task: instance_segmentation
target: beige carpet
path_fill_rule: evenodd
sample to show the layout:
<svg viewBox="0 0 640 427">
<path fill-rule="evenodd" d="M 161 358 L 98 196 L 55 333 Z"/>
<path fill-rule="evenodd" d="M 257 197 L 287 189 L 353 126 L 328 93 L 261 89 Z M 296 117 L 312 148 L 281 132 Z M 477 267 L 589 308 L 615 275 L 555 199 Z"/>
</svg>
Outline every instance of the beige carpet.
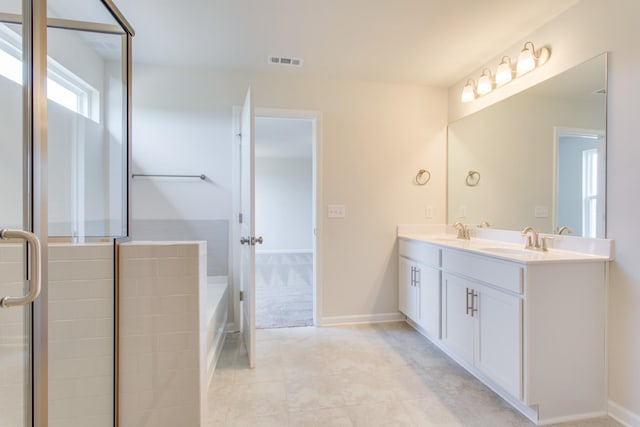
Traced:
<svg viewBox="0 0 640 427">
<path fill-rule="evenodd" d="M 272 328 L 302 326 L 309 326 L 313 324 L 313 258 L 311 253 L 295 253 L 291 254 L 256 254 L 256 328 Z"/>
</svg>

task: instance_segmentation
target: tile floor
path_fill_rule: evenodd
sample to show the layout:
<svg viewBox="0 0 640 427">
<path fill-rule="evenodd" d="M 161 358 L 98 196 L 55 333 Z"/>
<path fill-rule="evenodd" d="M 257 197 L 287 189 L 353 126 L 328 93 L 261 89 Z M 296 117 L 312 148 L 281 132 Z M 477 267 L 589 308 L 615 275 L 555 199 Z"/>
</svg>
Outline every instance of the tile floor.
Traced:
<svg viewBox="0 0 640 427">
<path fill-rule="evenodd" d="M 324 328 L 307 327 L 258 330 L 257 339 L 257 368 L 247 369 L 247 356 L 238 333 L 228 335 L 209 393 L 209 426 L 316 426 L 320 427 L 431 426 L 476 426 L 481 427 L 532 426 L 532 424 L 406 324 L 396 323 Z M 618 423 L 608 417 L 563 425 L 563 427 L 619 427 Z"/>
</svg>

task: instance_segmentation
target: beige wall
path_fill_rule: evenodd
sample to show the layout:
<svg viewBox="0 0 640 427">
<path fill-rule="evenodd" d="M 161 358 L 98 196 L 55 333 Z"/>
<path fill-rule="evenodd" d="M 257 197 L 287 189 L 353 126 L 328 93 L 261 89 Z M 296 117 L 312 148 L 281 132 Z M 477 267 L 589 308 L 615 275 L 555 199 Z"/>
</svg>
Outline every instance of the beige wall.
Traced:
<svg viewBox="0 0 640 427">
<path fill-rule="evenodd" d="M 416 86 L 297 78 L 295 73 L 277 76 L 164 68 L 136 65 L 134 72 L 134 165 L 182 165 L 193 173 L 211 172 L 212 185 L 186 184 L 178 190 L 175 182 L 153 181 L 150 191 L 136 191 L 142 184 L 134 184 L 134 218 L 160 214 L 156 206 L 194 217 L 205 214 L 210 218 L 229 218 L 231 210 L 231 106 L 241 104 L 248 86 L 253 86 L 256 107 L 313 110 L 322 112 L 322 138 L 321 195 L 323 216 L 319 235 L 322 246 L 321 266 L 323 299 L 320 317 L 326 321 L 367 320 L 397 315 L 397 256 L 395 240 L 397 223 L 445 222 L 445 212 L 447 91 Z M 326 220 L 326 204 L 345 204 L 347 215 L 345 219 Z M 411 184 L 416 172 L 422 168 L 431 169 L 432 177 L 430 184 L 422 187 Z M 433 218 L 425 219 L 425 206 L 433 206 Z M 164 158 L 155 163 L 153 156 Z"/>
<path fill-rule="evenodd" d="M 637 196 L 637 167 L 640 162 L 640 151 L 637 140 L 640 105 L 640 87 L 637 80 L 640 75 L 640 27 L 638 23 L 640 4 L 637 0 L 584 0 L 537 31 L 527 38 L 537 45 L 549 44 L 553 51 L 550 63 L 532 73 L 473 103 L 463 104 L 459 102 L 463 80 L 449 89 L 449 121 L 457 119 L 605 51 L 609 52 L 608 134 L 607 237 L 615 240 L 616 259 L 611 266 L 609 299 L 608 352 L 609 374 L 609 397 L 612 402 L 611 409 L 632 425 L 640 425 L 640 351 L 640 273 L 637 223 L 640 210 L 640 200 Z M 505 53 L 515 58 L 522 45 L 523 39 Z M 495 58 L 486 64 L 495 69 L 500 59 Z M 480 69 L 468 75 L 477 79 Z"/>
</svg>

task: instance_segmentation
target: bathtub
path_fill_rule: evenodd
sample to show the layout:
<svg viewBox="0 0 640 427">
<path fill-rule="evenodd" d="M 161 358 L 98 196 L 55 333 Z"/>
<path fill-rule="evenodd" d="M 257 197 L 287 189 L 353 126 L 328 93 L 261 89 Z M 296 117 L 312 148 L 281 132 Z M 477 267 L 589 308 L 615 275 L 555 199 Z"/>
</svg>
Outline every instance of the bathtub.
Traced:
<svg viewBox="0 0 640 427">
<path fill-rule="evenodd" d="M 207 367 L 207 387 L 209 386 L 218 360 L 224 344 L 225 332 L 228 316 L 229 309 L 228 302 L 228 283 L 227 276 L 209 276 L 207 279 L 207 305 L 206 328 Z"/>
</svg>

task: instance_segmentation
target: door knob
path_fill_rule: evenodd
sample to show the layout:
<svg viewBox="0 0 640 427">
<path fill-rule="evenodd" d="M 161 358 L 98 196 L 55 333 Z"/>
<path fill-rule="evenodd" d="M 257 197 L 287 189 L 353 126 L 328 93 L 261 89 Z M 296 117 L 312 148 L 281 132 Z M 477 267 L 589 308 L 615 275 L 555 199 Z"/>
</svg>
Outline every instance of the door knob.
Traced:
<svg viewBox="0 0 640 427">
<path fill-rule="evenodd" d="M 251 243 L 251 239 L 248 238 L 244 238 L 244 237 L 240 239 L 240 243 L 243 244 L 249 244 Z"/>
</svg>

